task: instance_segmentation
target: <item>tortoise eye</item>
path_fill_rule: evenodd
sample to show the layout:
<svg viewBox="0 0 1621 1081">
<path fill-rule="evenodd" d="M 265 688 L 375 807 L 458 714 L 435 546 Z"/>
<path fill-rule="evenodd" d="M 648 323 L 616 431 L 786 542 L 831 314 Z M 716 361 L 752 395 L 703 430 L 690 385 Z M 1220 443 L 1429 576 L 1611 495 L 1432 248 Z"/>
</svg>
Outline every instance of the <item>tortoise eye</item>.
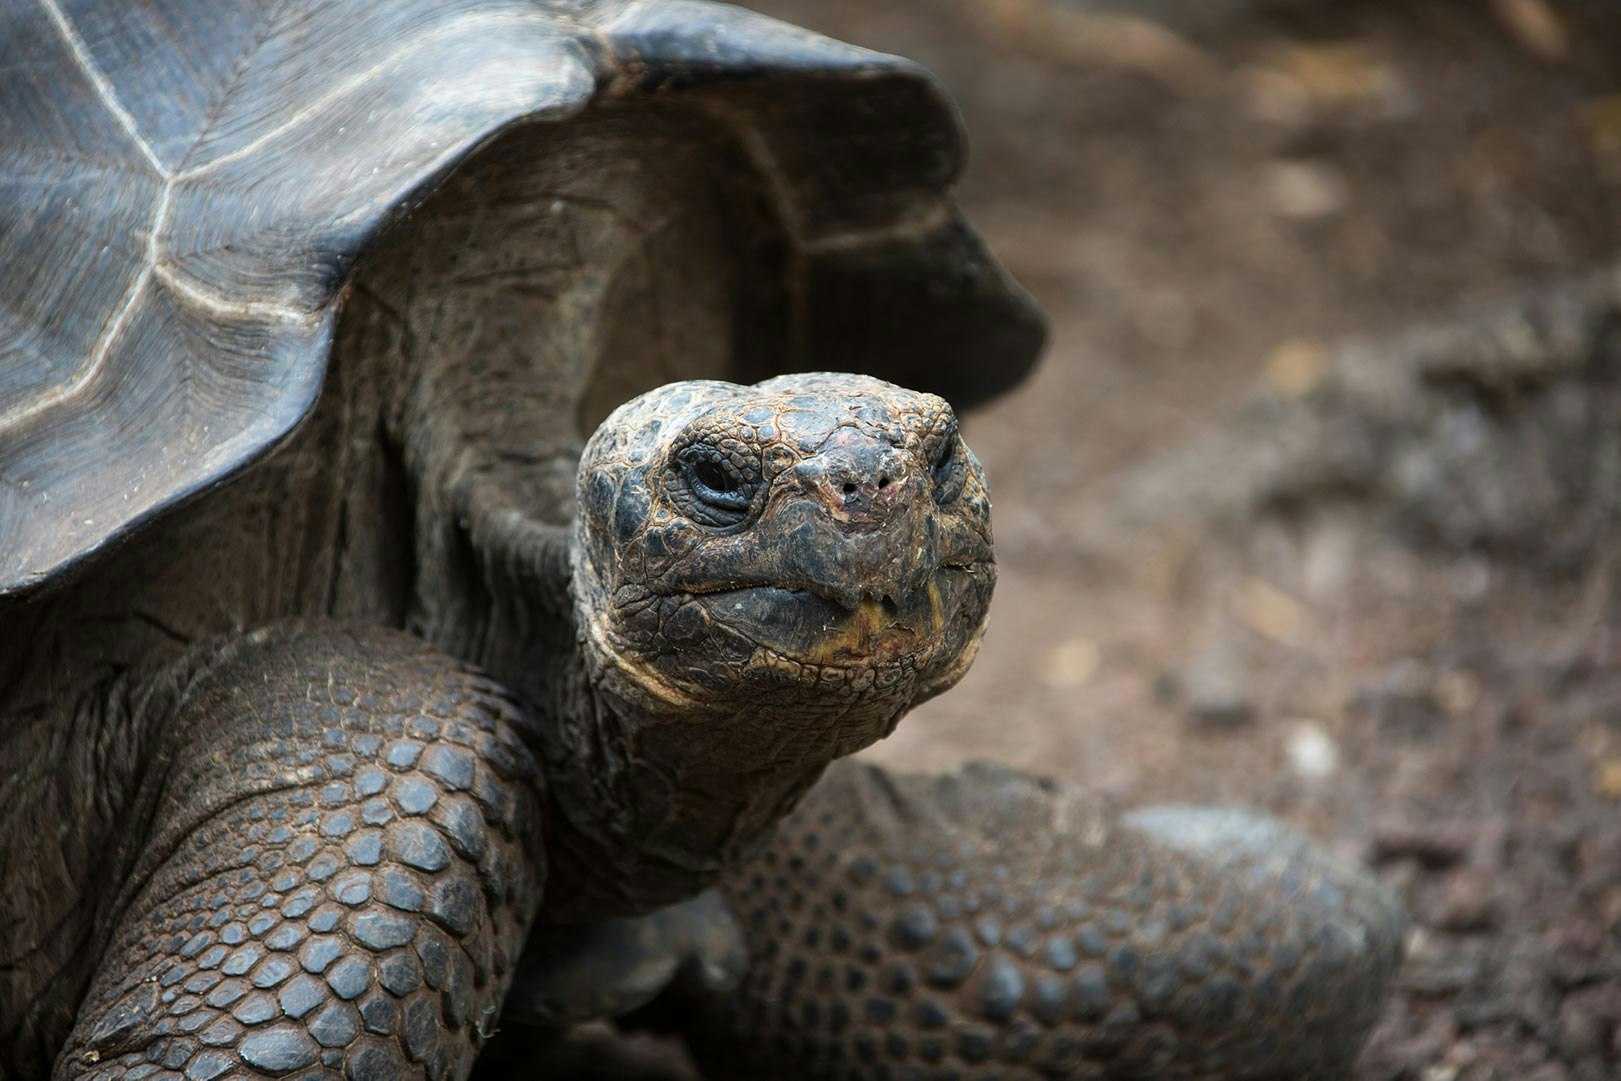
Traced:
<svg viewBox="0 0 1621 1081">
<path fill-rule="evenodd" d="M 717 448 L 700 442 L 689 447 L 681 453 L 678 463 L 678 473 L 687 498 L 683 500 L 690 515 L 704 524 L 716 526 L 734 525 L 746 519 L 751 504 L 755 485 L 734 463 Z"/>
<path fill-rule="evenodd" d="M 713 462 L 702 461 L 692 466 L 692 478 L 701 496 L 730 496 L 741 488 L 741 480 L 729 474 Z"/>
<path fill-rule="evenodd" d="M 955 461 L 955 452 L 956 442 L 955 431 L 948 438 L 944 440 L 931 465 L 931 471 L 935 482 L 938 486 L 948 480 Z"/>
<path fill-rule="evenodd" d="M 933 454 L 930 463 L 931 477 L 935 486 L 935 496 L 938 503 L 947 505 L 961 493 L 964 479 L 961 467 L 960 439 L 956 422 L 952 420 L 941 434 L 938 445 Z"/>
</svg>

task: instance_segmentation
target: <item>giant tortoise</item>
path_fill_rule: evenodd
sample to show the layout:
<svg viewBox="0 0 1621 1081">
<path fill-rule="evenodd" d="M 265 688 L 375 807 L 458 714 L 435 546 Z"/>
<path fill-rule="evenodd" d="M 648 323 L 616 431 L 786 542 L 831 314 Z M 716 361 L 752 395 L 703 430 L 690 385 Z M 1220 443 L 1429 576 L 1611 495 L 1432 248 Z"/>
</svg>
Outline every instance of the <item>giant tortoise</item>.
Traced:
<svg viewBox="0 0 1621 1081">
<path fill-rule="evenodd" d="M 951 411 L 1006 389 L 1033 363 L 1042 321 L 951 207 L 961 143 L 950 105 L 921 69 L 731 8 L 683 0 L 6 0 L 0 11 L 0 1028 L 4 1077 L 467 1076 L 523 960 L 522 1007 L 562 1022 L 646 1001 L 624 976 L 626 947 L 728 968 L 677 916 L 693 905 L 742 931 L 747 967 L 669 994 L 712 1069 L 755 1077 L 1020 1076 L 1332 1077 L 1365 1033 L 1396 955 L 1396 918 L 1376 888 L 1262 821 L 1174 809 L 1118 824 L 1076 795 L 984 766 L 933 782 L 827 764 L 886 735 L 909 708 L 959 679 L 977 647 L 994 578 L 987 492 Z"/>
</svg>

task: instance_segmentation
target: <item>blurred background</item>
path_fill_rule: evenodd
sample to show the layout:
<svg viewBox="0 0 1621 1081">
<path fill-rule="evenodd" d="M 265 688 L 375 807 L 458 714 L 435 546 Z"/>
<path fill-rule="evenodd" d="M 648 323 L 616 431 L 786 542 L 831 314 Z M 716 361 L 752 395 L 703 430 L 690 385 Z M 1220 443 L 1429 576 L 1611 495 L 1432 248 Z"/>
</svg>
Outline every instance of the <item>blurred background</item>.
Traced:
<svg viewBox="0 0 1621 1081">
<path fill-rule="evenodd" d="M 978 665 L 957 689 L 922 709 L 871 756 L 893 767 L 934 769 L 985 756 L 1081 782 L 1123 804 L 1189 800 L 1258 804 L 1376 867 L 1407 899 L 1416 919 L 1399 993 L 1361 1067 L 1361 1079 L 1591 1081 L 1621 1076 L 1621 607 L 1615 584 L 1621 529 L 1621 4 L 1587 0 L 755 0 L 755 9 L 928 65 L 959 99 L 974 153 L 960 193 L 968 215 L 1052 317 L 1052 345 L 1034 379 L 965 425 L 992 478 L 1002 582 Z"/>
</svg>

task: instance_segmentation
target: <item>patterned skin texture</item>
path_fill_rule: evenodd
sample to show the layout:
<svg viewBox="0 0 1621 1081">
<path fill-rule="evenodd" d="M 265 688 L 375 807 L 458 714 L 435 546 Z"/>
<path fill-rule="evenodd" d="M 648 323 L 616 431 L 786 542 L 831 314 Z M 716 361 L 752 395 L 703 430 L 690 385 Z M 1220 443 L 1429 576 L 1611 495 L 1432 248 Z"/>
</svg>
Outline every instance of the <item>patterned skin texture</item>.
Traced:
<svg viewBox="0 0 1621 1081">
<path fill-rule="evenodd" d="M 939 778 L 889 775 L 873 767 L 840 762 L 786 822 L 771 849 L 720 888 L 744 928 L 751 959 L 742 985 L 725 996 L 693 988 L 684 1026 L 707 1078 L 791 1077 L 805 1081 L 1024 1081 L 1028 1079 L 1166 1079 L 1170 1081 L 1316 1081 L 1344 1077 L 1374 1021 L 1401 954 L 1404 917 L 1380 886 L 1264 816 L 1227 809 L 1164 807 L 1116 818 L 1082 793 L 981 763 Z"/>
<path fill-rule="evenodd" d="M 504 622 L 428 625 L 425 635 L 317 620 L 281 621 L 141 665 L 34 714 L 21 742 L 6 743 L 0 859 L 11 894 L 0 901 L 0 1072 L 103 1078 L 264 1076 L 465 1077 L 493 1026 L 530 924 L 643 914 L 699 892 L 768 842 L 773 827 L 833 760 L 886 734 L 910 707 L 960 678 L 979 640 L 994 577 L 985 482 L 944 401 L 861 376 L 784 376 L 751 389 L 718 382 L 675 383 L 620 408 L 586 447 L 579 469 L 580 512 L 572 535 L 505 514 L 477 523 L 478 565 L 511 573 L 462 584 L 505 594 L 467 610 L 498 613 Z M 484 675 L 445 644 L 520 637 Z M 419 580 L 453 581 L 455 569 L 422 565 Z"/>
<path fill-rule="evenodd" d="M 200 651 L 153 679 L 142 704 L 156 724 L 137 807 L 152 823 L 133 870 L 109 906 L 116 922 L 55 1073 L 58 1077 L 107 1078 L 336 1075 L 360 1078 L 464 1076 L 491 1028 L 545 878 L 534 723 L 496 685 L 417 640 L 394 632 L 285 625 Z"/>
</svg>

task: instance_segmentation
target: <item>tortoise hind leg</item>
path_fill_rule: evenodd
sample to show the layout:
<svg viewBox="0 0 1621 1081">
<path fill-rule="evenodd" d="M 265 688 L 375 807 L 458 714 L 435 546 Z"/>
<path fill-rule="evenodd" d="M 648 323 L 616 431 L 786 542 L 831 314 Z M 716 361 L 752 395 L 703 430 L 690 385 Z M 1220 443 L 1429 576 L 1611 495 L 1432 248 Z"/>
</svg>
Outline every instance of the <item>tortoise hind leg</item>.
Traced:
<svg viewBox="0 0 1621 1081">
<path fill-rule="evenodd" d="M 137 805 L 145 809 L 143 850 L 135 873 L 121 888 L 116 922 L 55 1073 L 58 1078 L 172 1076 L 199 1079 L 303 1072 L 360 1079 L 402 1076 L 465 1077 L 494 1020 L 542 887 L 540 783 L 527 718 L 487 680 L 406 635 L 363 628 L 289 624 L 200 648 L 154 677 L 146 708 L 160 709 Z"/>
<path fill-rule="evenodd" d="M 978 764 L 939 778 L 895 776 L 855 763 L 836 763 L 788 820 L 769 851 L 722 885 L 748 940 L 751 961 L 742 985 L 732 995 L 689 994 L 682 1025 L 707 1078 L 792 1077 L 799 1081 L 926 1077 L 981 1079 L 1182 1079 L 1202 1081 L 1324 1081 L 1345 1076 L 1378 1013 L 1401 952 L 1403 917 L 1379 885 L 1261 815 L 1196 808 L 1164 808 L 1117 819 L 1082 793 L 997 767 Z"/>
</svg>

